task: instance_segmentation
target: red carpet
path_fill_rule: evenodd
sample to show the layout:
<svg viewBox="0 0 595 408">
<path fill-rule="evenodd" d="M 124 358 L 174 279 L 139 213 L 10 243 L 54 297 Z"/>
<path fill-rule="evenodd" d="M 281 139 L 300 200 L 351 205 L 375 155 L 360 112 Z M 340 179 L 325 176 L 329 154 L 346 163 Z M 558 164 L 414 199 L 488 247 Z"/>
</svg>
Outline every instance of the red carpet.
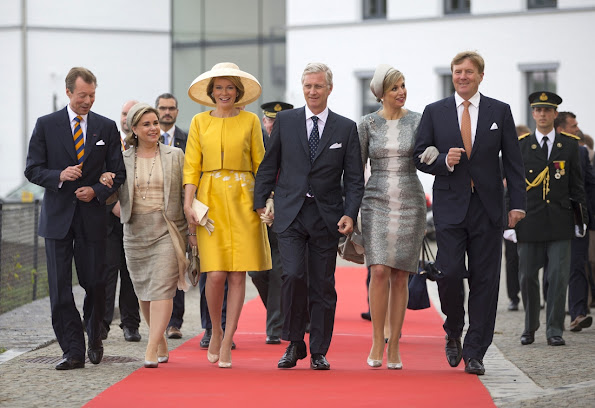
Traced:
<svg viewBox="0 0 595 408">
<path fill-rule="evenodd" d="M 244 306 L 238 330 L 234 339 L 238 347 L 232 354 L 233 369 L 222 369 L 206 360 L 206 350 L 199 349 L 199 337 L 189 340 L 170 354 L 170 362 L 155 369 L 141 368 L 125 379 L 109 388 L 88 403 L 86 407 L 182 407 L 197 406 L 220 407 L 304 407 L 312 405 L 326 407 L 342 406 L 411 407 L 495 407 L 489 394 L 477 377 L 464 373 L 462 363 L 457 369 L 449 366 L 444 355 L 444 335 L 441 318 L 433 308 L 420 311 L 407 311 L 400 348 L 404 370 L 387 370 L 385 360 L 382 368 L 369 368 L 365 361 L 371 345 L 371 323 L 360 318 L 360 313 L 366 309 L 365 280 L 366 270 L 360 267 L 348 268 L 342 267 L 336 273 L 338 301 L 334 334 L 327 358 L 331 364 L 331 371 L 314 371 L 309 368 L 309 357 L 299 362 L 296 368 L 281 371 L 276 366 L 287 345 L 264 345 L 265 311 L 259 298 L 255 299 Z"/>
</svg>

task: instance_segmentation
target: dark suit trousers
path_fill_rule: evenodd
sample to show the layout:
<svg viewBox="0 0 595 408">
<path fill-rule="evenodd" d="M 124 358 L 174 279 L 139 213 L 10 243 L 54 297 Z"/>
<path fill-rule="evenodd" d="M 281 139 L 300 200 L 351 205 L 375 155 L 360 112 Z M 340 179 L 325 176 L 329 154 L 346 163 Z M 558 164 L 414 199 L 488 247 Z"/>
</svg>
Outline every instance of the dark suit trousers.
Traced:
<svg viewBox="0 0 595 408">
<path fill-rule="evenodd" d="M 75 304 L 72 292 L 72 260 L 74 256 L 79 285 L 86 291 L 83 307 L 83 318 L 88 336 L 89 344 L 101 344 L 100 330 L 105 310 L 105 284 L 106 266 L 105 262 L 106 246 L 106 239 L 91 241 L 87 240 L 82 227 L 80 206 L 76 208 L 71 226 L 64 239 L 45 239 L 52 321 L 53 328 L 59 343 L 63 351 L 64 358 L 68 357 L 84 360 L 85 352 L 84 332 L 80 316 Z M 105 212 L 105 208 L 101 207 L 101 211 Z"/>
<path fill-rule="evenodd" d="M 183 323 L 183 316 L 185 312 L 185 292 L 178 289 L 173 299 L 173 303 L 172 314 L 168 326 L 169 327 L 173 326 L 174 327 L 181 328 Z M 202 303 L 202 297 L 201 299 L 201 305 Z"/>
<path fill-rule="evenodd" d="M 571 246 L 571 266 L 568 285 L 568 307 L 571 317 L 571 321 L 580 315 L 586 316 L 588 309 L 588 298 L 589 284 L 587 274 L 587 266 L 589 243 L 589 232 L 587 231 L 584 238 L 575 237 L 572 241 Z"/>
<path fill-rule="evenodd" d="M 532 242 L 518 242 L 520 283 L 522 299 L 525 311 L 525 332 L 534 332 L 540 327 L 540 291 L 538 275 L 540 268 L 544 267 L 547 259 L 547 266 L 545 270 L 547 274 L 546 311 L 546 337 L 562 336 L 564 328 L 566 292 L 567 291 L 571 258 L 571 240 L 560 240 L 556 241 Z"/>
<path fill-rule="evenodd" d="M 206 296 L 206 290 L 205 292 L 206 285 L 207 273 L 201 273 L 199 280 L 200 299 L 200 303 L 201 325 L 203 329 L 212 329 L 212 324 L 209 312 Z M 226 308 L 227 304 L 228 284 L 226 280 L 224 288 L 224 298 L 222 306 L 222 314 L 221 319 L 222 329 L 225 329 L 226 325 Z"/>
<path fill-rule="evenodd" d="M 326 354 L 330 345 L 333 330 L 337 296 L 335 289 L 335 273 L 337 250 L 339 238 L 327 228 L 314 199 L 306 198 L 305 202 L 294 220 L 286 230 L 278 234 L 278 243 L 283 265 L 282 286 L 282 309 L 284 313 L 283 339 L 290 341 L 303 341 L 308 319 L 308 306 L 310 315 L 310 353 Z"/>
<path fill-rule="evenodd" d="M 517 244 L 508 240 L 504 240 L 506 264 L 506 281 L 508 298 L 515 303 L 519 302 L 520 285 L 519 280 L 519 261 L 517 248 Z"/>
<path fill-rule="evenodd" d="M 467 277 L 469 286 L 468 312 L 469 316 L 469 327 L 464 341 L 463 356 L 466 360 L 472 358 L 482 360 L 493 338 L 498 298 L 502 250 L 502 228 L 493 225 L 488 216 L 478 195 L 472 194 L 466 217 L 462 223 L 454 225 L 436 223 L 436 232 L 438 249 L 437 264 L 445 276 L 438 281 L 438 286 L 442 310 L 447 317 L 443 326 L 448 336 L 456 338 L 461 336 L 465 321 L 463 278 Z M 465 253 L 468 259 L 467 268 L 465 262 Z"/>
<path fill-rule="evenodd" d="M 107 269 L 106 292 L 106 307 L 103 322 L 108 331 L 113 318 L 115 298 L 118 276 L 118 271 L 120 276 L 120 282 L 119 305 L 121 321 L 120 327 L 138 328 L 140 324 L 139 303 L 133 287 L 127 267 L 123 245 L 122 225 L 120 224 L 119 219 L 111 214 L 107 217 L 114 217 L 112 231 L 108 234 L 106 246 L 107 247 L 106 256 Z"/>
<path fill-rule="evenodd" d="M 283 317 L 281 309 L 281 279 L 283 270 L 278 245 L 277 234 L 268 229 L 268 234 L 271 251 L 272 263 L 272 269 L 267 271 L 252 271 L 248 273 L 257 289 L 267 312 L 266 325 L 266 332 L 267 336 L 275 336 L 282 337 Z"/>
</svg>

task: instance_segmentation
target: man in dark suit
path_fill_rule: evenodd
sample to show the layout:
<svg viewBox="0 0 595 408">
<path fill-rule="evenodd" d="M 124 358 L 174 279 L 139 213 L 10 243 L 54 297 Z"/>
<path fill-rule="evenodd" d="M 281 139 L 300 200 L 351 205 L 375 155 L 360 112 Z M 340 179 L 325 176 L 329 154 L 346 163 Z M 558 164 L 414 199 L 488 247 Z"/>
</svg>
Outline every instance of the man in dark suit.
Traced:
<svg viewBox="0 0 595 408">
<path fill-rule="evenodd" d="M 140 320 L 139 305 L 127 267 L 123 243 L 123 226 L 120 221 L 120 203 L 118 201 L 106 206 L 107 214 L 106 269 L 106 306 L 102 329 L 102 339 L 106 339 L 113 319 L 115 298 L 118 276 L 120 276 L 119 306 L 121 325 L 125 341 L 136 342 L 142 340 L 139 331 Z M 129 100 L 122 105 L 120 120 L 120 134 L 122 150 L 126 150 L 126 137 L 132 132 L 127 124 L 128 111 L 139 101 Z"/>
<path fill-rule="evenodd" d="M 267 223 L 269 225 L 268 232 L 268 236 L 271 250 L 272 266 L 272 270 L 262 271 L 249 271 L 248 273 L 259 293 L 261 299 L 266 309 L 266 344 L 280 344 L 283 324 L 283 316 L 281 308 L 281 289 L 282 263 L 279 251 L 277 235 L 271 230 L 272 220 Z M 265 103 L 260 106 L 263 111 L 262 123 L 264 128 L 263 137 L 266 150 L 270 137 L 275 120 L 278 113 L 284 110 L 293 109 L 293 105 L 283 102 L 275 101 Z"/>
<path fill-rule="evenodd" d="M 566 292 L 571 264 L 571 243 L 574 236 L 585 236 L 587 219 L 584 186 L 579 153 L 578 136 L 556 133 L 554 126 L 554 121 L 558 114 L 557 107 L 563 100 L 553 92 L 541 91 L 529 95 L 529 101 L 536 124 L 536 132 L 519 137 L 526 176 L 528 209 L 526 218 L 517 224 L 516 231 L 518 244 L 521 293 L 525 311 L 525 327 L 520 339 L 523 346 L 534 342 L 535 331 L 539 328 L 540 302 L 538 271 L 547 262 L 546 323 L 547 345 L 556 346 L 566 345 L 562 335 L 564 327 Z"/>
<path fill-rule="evenodd" d="M 120 139 L 115 122 L 90 111 L 95 99 L 96 78 L 88 69 L 76 67 L 70 70 L 66 77 L 66 93 L 70 101 L 66 108 L 39 118 L 33 131 L 29 146 L 25 174 L 28 180 L 46 188 L 39 223 L 39 235 L 45 239 L 52 322 L 57 339 L 63 351 L 63 360 L 57 364 L 56 369 L 65 370 L 84 367 L 85 351 L 84 332 L 79 313 L 76 308 L 72 292 L 72 259 L 74 255 L 79 284 L 86 290 L 83 311 L 83 317 L 88 338 L 88 358 L 94 364 L 98 364 L 104 355 L 100 331 L 105 308 L 106 199 L 122 184 L 126 177 L 120 146 Z M 110 189 L 99 182 L 99 178 L 105 170 L 116 174 L 113 185 Z"/>
<path fill-rule="evenodd" d="M 523 217 L 526 206 L 523 167 L 513 118 L 508 105 L 479 93 L 478 89 L 484 74 L 484 59 L 476 52 L 460 52 L 451 61 L 452 80 L 456 91 L 454 95 L 426 106 L 419 127 L 413 160 L 419 170 L 435 175 L 433 190 L 433 207 L 438 249 L 436 264 L 444 274 L 438 285 L 442 311 L 447 316 L 443 326 L 446 333 L 446 357 L 451 367 L 456 367 L 464 357 L 466 373 L 484 375 L 483 358 L 493 338 L 500 278 L 503 230 L 506 223 L 511 229 Z M 468 278 L 469 290 L 468 304 L 469 312 L 469 325 L 463 347 L 460 342 L 465 320 L 463 278 Z M 508 213 L 508 220 L 504 220 L 503 176 L 507 181 L 511 209 Z M 500 151 L 502 155 L 503 175 L 499 163 Z"/>
<path fill-rule="evenodd" d="M 277 233 L 283 268 L 282 309 L 284 313 L 283 338 L 291 342 L 278 364 L 278 368 L 290 368 L 307 356 L 304 335 L 310 311 L 310 367 L 315 370 L 327 370 L 331 367 L 325 356 L 331 343 L 336 303 L 336 296 L 334 275 L 339 237 L 352 232 L 364 190 L 364 183 L 357 129 L 354 122 L 327 109 L 327 100 L 333 88 L 331 69 L 320 63 L 310 63 L 306 67 L 301 78 L 306 107 L 278 112 L 265 156 L 257 172 L 254 194 L 254 208 L 260 215 L 264 215 L 266 202 L 273 191 L 275 204 L 273 232 Z M 344 186 L 345 201 L 342 196 L 341 178 Z"/>
<path fill-rule="evenodd" d="M 568 309 L 570 314 L 571 322 L 569 327 L 570 331 L 577 332 L 592 325 L 593 317 L 588 315 L 588 301 L 589 283 L 587 274 L 589 269 L 588 265 L 589 231 L 582 237 L 574 237 L 571 246 L 571 266 L 568 285 Z M 584 183 L 585 197 L 589 222 L 588 223 L 588 230 L 595 230 L 595 174 L 589 159 L 589 153 L 583 139 L 579 139 L 579 154 Z M 581 134 L 575 113 L 567 112 L 560 112 L 553 122 L 557 133 L 574 135 L 580 138 Z"/>
</svg>

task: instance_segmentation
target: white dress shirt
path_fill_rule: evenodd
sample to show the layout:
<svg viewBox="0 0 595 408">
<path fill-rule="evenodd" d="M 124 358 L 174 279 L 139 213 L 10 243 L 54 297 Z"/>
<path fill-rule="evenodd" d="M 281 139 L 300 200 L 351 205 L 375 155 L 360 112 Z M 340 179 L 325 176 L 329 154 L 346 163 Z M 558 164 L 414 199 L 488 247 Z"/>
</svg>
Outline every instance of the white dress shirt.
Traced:
<svg viewBox="0 0 595 408">
<path fill-rule="evenodd" d="M 325 108 L 320 114 L 314 115 L 309 109 L 307 105 L 305 107 L 307 134 L 308 140 L 311 134 L 314 124 L 313 126 L 312 116 L 317 116 L 318 118 L 317 124 L 319 131 L 319 137 L 321 137 L 323 133 L 325 125 L 327 121 L 329 112 L 328 107 Z"/>
<path fill-rule="evenodd" d="M 555 137 L 555 129 L 553 129 L 546 135 L 543 134 L 536 129 L 535 134 L 537 140 L 540 148 L 542 147 L 542 142 L 544 137 L 547 136 L 548 138 L 547 147 L 548 145 L 548 159 L 551 152 L 552 150 Z"/>
</svg>

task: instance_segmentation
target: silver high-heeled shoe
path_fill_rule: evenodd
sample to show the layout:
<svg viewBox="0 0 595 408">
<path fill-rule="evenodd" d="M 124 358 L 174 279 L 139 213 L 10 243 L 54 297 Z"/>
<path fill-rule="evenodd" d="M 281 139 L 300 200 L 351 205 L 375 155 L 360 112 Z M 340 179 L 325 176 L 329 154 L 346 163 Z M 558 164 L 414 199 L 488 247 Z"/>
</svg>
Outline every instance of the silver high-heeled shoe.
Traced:
<svg viewBox="0 0 595 408">
<path fill-rule="evenodd" d="M 367 360 L 367 364 L 371 367 L 381 367 L 382 365 L 382 360 L 375 360 L 368 357 Z"/>
<path fill-rule="evenodd" d="M 154 362 L 146 360 L 144 362 L 144 367 L 147 368 L 157 368 L 158 366 L 158 362 Z"/>
<path fill-rule="evenodd" d="M 232 362 L 225 362 L 219 361 L 218 364 L 219 367 L 222 368 L 231 368 L 232 366 Z"/>
<path fill-rule="evenodd" d="M 168 354 L 164 356 L 158 356 L 158 363 L 167 363 L 169 359 L 169 354 Z"/>
<path fill-rule="evenodd" d="M 403 368 L 403 366 L 402 362 L 396 363 L 387 362 L 387 367 L 388 369 L 392 369 L 399 370 Z"/>
</svg>

